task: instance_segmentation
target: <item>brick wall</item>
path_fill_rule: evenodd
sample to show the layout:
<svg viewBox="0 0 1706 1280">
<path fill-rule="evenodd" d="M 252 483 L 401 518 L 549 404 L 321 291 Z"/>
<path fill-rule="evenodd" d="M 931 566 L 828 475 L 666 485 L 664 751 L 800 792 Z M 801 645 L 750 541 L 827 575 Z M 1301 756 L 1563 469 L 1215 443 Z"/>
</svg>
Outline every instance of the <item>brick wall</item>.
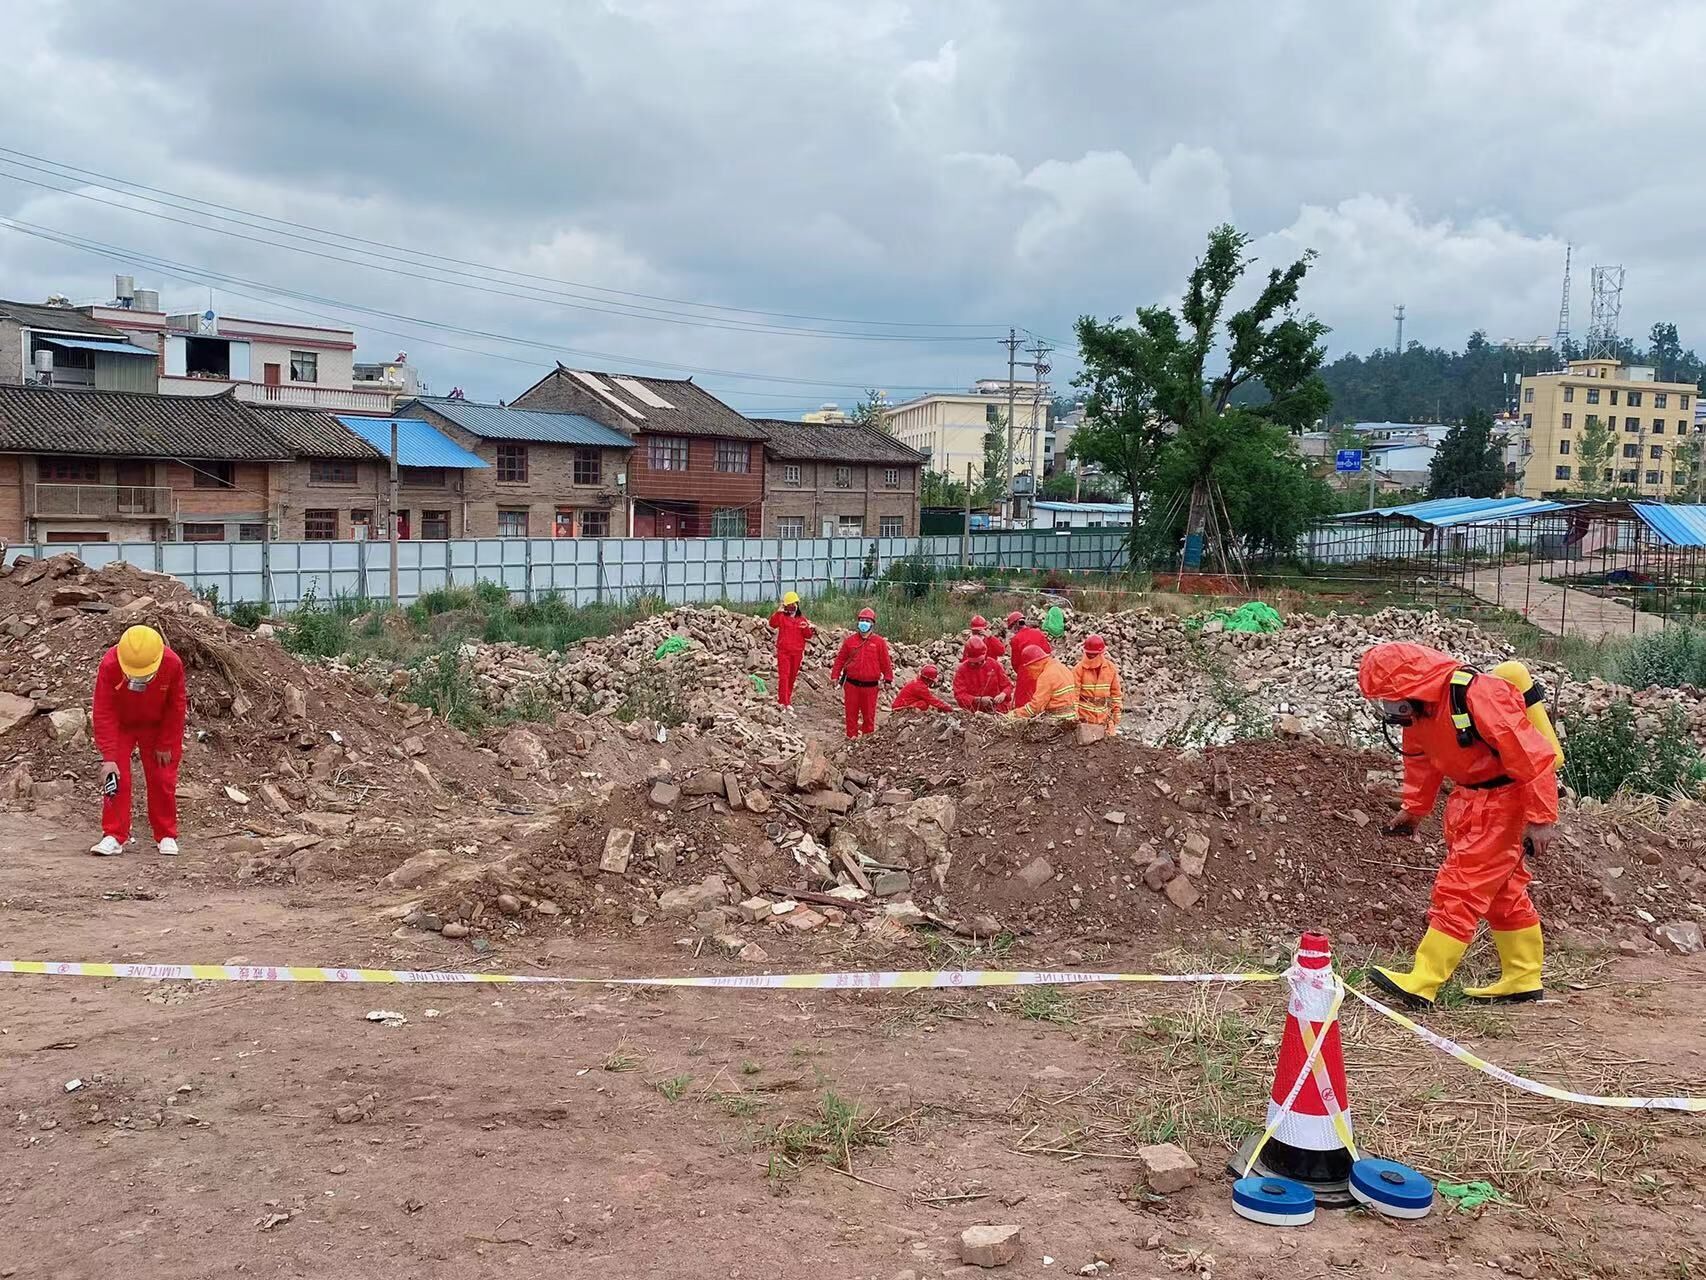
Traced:
<svg viewBox="0 0 1706 1280">
<path fill-rule="evenodd" d="M 24 381 L 24 352 L 23 327 L 13 320 L 0 321 L 0 383 L 19 384 Z"/>
<path fill-rule="evenodd" d="M 304 459 L 274 465 L 273 474 L 274 498 L 279 540 L 299 540 L 305 537 L 305 512 L 335 510 L 338 538 L 353 537 L 355 511 L 370 512 L 370 536 L 383 537 L 389 497 L 389 462 L 382 460 L 358 460 L 348 463 L 355 468 L 355 484 L 343 485 L 314 483 L 312 460 Z M 400 469 L 398 507 L 406 515 L 409 537 L 423 537 L 425 511 L 443 511 L 448 515 L 447 537 L 467 537 L 465 475 L 461 469 L 446 469 L 443 485 L 420 484 L 408 467 Z"/>
<path fill-rule="evenodd" d="M 804 520 L 802 537 L 820 537 L 824 520 L 832 524 L 832 535 L 840 528 L 842 517 L 858 517 L 863 535 L 878 536 L 882 517 L 899 517 L 902 537 L 914 537 L 919 531 L 919 466 L 897 466 L 899 486 L 891 489 L 884 485 L 885 472 L 891 468 L 881 464 L 842 464 L 827 462 L 790 462 L 768 459 L 765 468 L 764 536 L 779 536 L 781 518 L 798 517 Z M 836 473 L 842 466 L 847 470 L 848 488 L 836 487 Z M 787 468 L 797 466 L 801 477 L 798 485 L 787 482 Z"/>
<path fill-rule="evenodd" d="M 0 456 L 0 541 L 15 543 L 25 541 L 25 524 L 23 510 L 22 460 L 16 456 Z"/>
</svg>

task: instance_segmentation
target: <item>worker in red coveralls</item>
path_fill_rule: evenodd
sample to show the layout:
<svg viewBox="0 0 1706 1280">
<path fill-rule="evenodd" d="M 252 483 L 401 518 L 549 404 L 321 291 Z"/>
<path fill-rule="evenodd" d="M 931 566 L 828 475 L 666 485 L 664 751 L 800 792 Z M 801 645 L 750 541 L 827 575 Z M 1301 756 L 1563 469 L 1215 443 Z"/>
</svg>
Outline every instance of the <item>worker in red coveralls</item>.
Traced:
<svg viewBox="0 0 1706 1280">
<path fill-rule="evenodd" d="M 161 855 L 178 855 L 176 790 L 187 704 L 183 664 L 154 628 L 133 625 L 102 658 L 95 681 L 92 711 L 93 737 L 101 758 L 103 837 L 90 851 L 99 856 L 121 855 L 130 838 L 132 820 L 131 757 L 140 751 L 151 831 Z"/>
<path fill-rule="evenodd" d="M 879 684 L 894 685 L 894 674 L 887 641 L 875 631 L 876 613 L 867 606 L 857 615 L 855 632 L 844 639 L 832 664 L 831 679 L 841 685 L 843 691 L 846 735 L 848 739 L 874 732 Z"/>
<path fill-rule="evenodd" d="M 1030 647 L 1039 647 L 1046 656 L 1052 654 L 1052 646 L 1041 629 L 1026 624 L 1025 615 L 1019 611 L 1012 611 L 1005 620 L 1008 633 L 1007 648 L 1012 660 L 1014 681 L 1014 705 L 1021 708 L 1029 703 L 1034 692 L 1035 684 L 1026 664 L 1021 661 L 1021 655 Z"/>
<path fill-rule="evenodd" d="M 780 608 L 769 617 L 768 626 L 777 632 L 776 648 L 777 668 L 777 696 L 780 705 L 791 710 L 792 698 L 807 641 L 816 635 L 816 628 L 804 617 L 798 593 L 790 590 L 783 595 Z"/>
<path fill-rule="evenodd" d="M 1000 713 L 1010 708 L 1012 687 L 1005 671 L 998 661 L 988 656 L 988 641 L 974 636 L 964 646 L 960 663 L 956 669 L 953 682 L 954 697 L 959 706 L 968 711 Z"/>
<path fill-rule="evenodd" d="M 981 639 L 988 638 L 989 622 L 981 615 L 975 615 L 970 619 L 969 628 L 971 637 Z"/>
<path fill-rule="evenodd" d="M 1408 973 L 1378 967 L 1369 971 L 1373 983 L 1410 1004 L 1430 1005 L 1459 964 L 1481 920 L 1487 920 L 1501 961 L 1501 980 L 1486 987 L 1464 989 L 1467 997 L 1486 1002 L 1527 1001 L 1542 996 L 1543 941 L 1539 917 L 1526 890 L 1531 879 L 1524 854 L 1543 857 L 1555 840 L 1558 797 L 1556 770 L 1561 756 L 1537 686 L 1516 663 L 1488 675 L 1469 671 L 1447 654 L 1409 642 L 1377 645 L 1361 657 L 1358 685 L 1385 725 L 1401 725 L 1404 768 L 1401 813 L 1386 828 L 1387 835 L 1411 835 L 1432 811 L 1444 779 L 1454 783 L 1444 810 L 1447 854 L 1434 883 L 1427 930 Z"/>
<path fill-rule="evenodd" d="M 891 704 L 891 711 L 931 709 L 945 711 L 954 711 L 953 707 L 934 693 L 933 688 L 939 676 L 939 669 L 935 664 L 927 663 L 920 668 L 918 677 L 902 686 Z"/>
</svg>

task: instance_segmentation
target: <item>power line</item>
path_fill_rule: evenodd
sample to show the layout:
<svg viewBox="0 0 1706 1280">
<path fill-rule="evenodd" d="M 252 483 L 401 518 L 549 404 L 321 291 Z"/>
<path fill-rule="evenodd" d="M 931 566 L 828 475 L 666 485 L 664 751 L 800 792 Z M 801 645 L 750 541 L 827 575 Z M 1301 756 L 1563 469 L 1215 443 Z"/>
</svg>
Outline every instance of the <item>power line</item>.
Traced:
<svg viewBox="0 0 1706 1280">
<path fill-rule="evenodd" d="M 99 188 L 129 198 L 259 231 L 336 249 L 347 249 L 352 244 L 397 251 L 370 255 L 378 258 L 411 266 L 428 267 L 437 262 L 513 277 L 520 281 L 539 281 L 625 297 L 711 311 L 720 311 L 759 316 L 871 327 L 919 329 L 985 329 L 991 326 L 981 324 L 849 319 L 767 311 L 759 309 L 673 298 L 605 287 L 465 260 L 370 239 L 218 203 L 139 183 L 0 145 L 0 162 L 61 180 Z M 981 336 L 954 336 L 857 334 L 784 326 L 760 325 L 755 322 L 749 327 L 756 331 L 773 331 L 811 336 L 829 336 L 898 341 L 979 341 Z M 9 171 L 0 171 L 11 180 L 174 223 L 183 221 L 154 211 L 102 199 L 84 192 L 40 182 Z M 610 314 L 650 316 L 661 320 L 674 316 L 678 322 L 727 323 L 732 327 L 745 326 L 747 322 L 723 321 L 717 317 L 686 317 L 663 308 L 641 307 L 617 303 L 632 309 L 619 311 L 596 307 L 585 307 Z M 297 252 L 313 252 L 199 223 L 183 223 L 198 229 L 250 240 Z M 610 301 L 551 289 L 540 289 L 543 293 L 590 303 Z M 448 274 L 496 283 L 509 283 L 471 272 L 449 269 Z M 242 217 L 225 217 L 211 209 L 219 209 Z M 335 260 L 367 265 L 353 259 L 336 258 Z M 299 235 L 298 231 L 316 232 L 317 236 Z M 73 176 L 78 174 L 100 181 L 89 181 Z M 42 164 L 28 164 L 27 160 L 41 160 Z M 138 195 L 137 192 L 151 192 L 152 196 Z M 173 199 L 157 199 L 153 196 L 169 197 Z M 446 280 L 440 282 L 454 284 L 459 282 Z"/>
<path fill-rule="evenodd" d="M 631 355 L 571 347 L 399 313 L 220 272 L 12 218 L 0 217 L 0 227 L 98 256 L 122 265 L 140 264 L 205 285 L 214 285 L 237 296 L 249 297 L 297 311 L 275 300 L 281 296 L 370 316 L 424 326 L 434 330 L 550 352 L 609 362 L 618 367 L 645 366 L 696 374 L 786 385 L 860 391 L 886 381 L 879 378 L 862 378 L 855 381 L 837 382 L 684 364 Z M 938 391 L 938 384 L 886 384 L 898 390 Z M 375 332 L 428 342 L 435 340 L 368 326 Z M 438 343 L 452 349 L 469 350 L 445 343 Z"/>
</svg>

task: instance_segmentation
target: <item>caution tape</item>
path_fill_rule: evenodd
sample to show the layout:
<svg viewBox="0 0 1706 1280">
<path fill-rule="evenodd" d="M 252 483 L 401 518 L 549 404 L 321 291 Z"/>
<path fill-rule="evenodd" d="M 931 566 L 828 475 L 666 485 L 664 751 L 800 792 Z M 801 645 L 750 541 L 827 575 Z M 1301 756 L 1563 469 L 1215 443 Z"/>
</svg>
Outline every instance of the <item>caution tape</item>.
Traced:
<svg viewBox="0 0 1706 1280">
<path fill-rule="evenodd" d="M 508 984 L 806 990 L 881 990 L 958 989 L 1044 985 L 1230 983 L 1276 981 L 1280 975 L 1258 972 L 1168 974 L 1102 973 L 1076 971 L 961 970 L 712 975 L 667 977 L 596 977 L 287 966 L 110 963 L 0 960 L 0 972 L 58 977 L 259 982 L 422 984 Z"/>
<path fill-rule="evenodd" d="M 1589 1106 L 1644 1110 L 1672 1110 L 1688 1112 L 1706 1112 L 1706 1098 L 1677 1096 L 1665 1097 L 1630 1097 L 1589 1095 L 1561 1089 L 1521 1076 L 1487 1061 L 1447 1037 L 1435 1032 L 1353 988 L 1346 988 L 1358 1000 L 1452 1058 L 1515 1089 L 1554 1100 Z"/>
</svg>

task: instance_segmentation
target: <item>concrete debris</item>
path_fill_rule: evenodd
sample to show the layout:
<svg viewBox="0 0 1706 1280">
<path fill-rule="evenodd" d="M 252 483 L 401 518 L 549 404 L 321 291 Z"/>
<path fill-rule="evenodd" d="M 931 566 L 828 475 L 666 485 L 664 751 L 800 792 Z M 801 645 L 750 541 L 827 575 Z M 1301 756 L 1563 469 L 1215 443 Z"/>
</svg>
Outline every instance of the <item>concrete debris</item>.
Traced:
<svg viewBox="0 0 1706 1280">
<path fill-rule="evenodd" d="M 1169 900 L 1180 909 L 1190 909 L 1200 902 L 1203 896 L 1201 891 L 1186 875 L 1178 875 L 1166 883 L 1164 891 Z"/>
<path fill-rule="evenodd" d="M 1143 879 L 1146 886 L 1156 892 L 1163 892 L 1169 883 L 1178 875 L 1178 869 L 1171 859 L 1163 855 L 1152 859 L 1143 871 Z"/>
<path fill-rule="evenodd" d="M 885 898 L 908 892 L 912 886 L 910 876 L 906 871 L 890 870 L 878 872 L 871 880 L 871 895 L 880 898 Z"/>
<path fill-rule="evenodd" d="M 519 726 L 509 730 L 498 743 L 497 750 L 500 759 L 525 774 L 543 771 L 549 766 L 549 754 L 542 740 L 532 731 Z"/>
<path fill-rule="evenodd" d="M 519 916 L 522 911 L 522 905 L 519 899 L 513 894 L 504 893 L 499 895 L 495 900 L 495 904 L 499 912 L 503 915 L 511 917 Z"/>
<path fill-rule="evenodd" d="M 605 844 L 600 863 L 600 871 L 625 876 L 633 856 L 636 834 L 634 830 L 626 828 L 612 828 L 607 832 Z"/>
<path fill-rule="evenodd" d="M 308 715 L 307 698 L 306 692 L 294 684 L 286 683 L 282 689 L 283 708 L 285 716 L 289 719 L 306 719 Z"/>
<path fill-rule="evenodd" d="M 1055 870 L 1045 858 L 1039 857 L 1033 860 L 1017 873 L 1017 878 L 1033 890 L 1039 890 L 1055 877 Z"/>
<path fill-rule="evenodd" d="M 690 919 L 706 909 L 723 903 L 729 896 L 727 885 L 720 877 L 708 876 L 702 882 L 665 891 L 658 899 L 659 910 L 665 917 L 682 920 Z"/>
<path fill-rule="evenodd" d="M 240 789 L 231 785 L 227 785 L 223 788 L 225 796 L 235 804 L 247 806 L 250 802 L 250 797 Z"/>
<path fill-rule="evenodd" d="M 793 929 L 803 932 L 817 929 L 826 923 L 826 916 L 810 908 L 803 906 L 798 906 L 782 918 L 783 922 Z"/>
<path fill-rule="evenodd" d="M 682 794 L 690 797 L 721 796 L 726 791 L 723 776 L 720 772 L 702 771 L 689 776 L 681 786 Z"/>
<path fill-rule="evenodd" d="M 88 725 L 87 713 L 80 707 L 59 709 L 49 712 L 48 718 L 52 734 L 57 741 L 64 743 L 74 742 L 85 735 Z"/>
<path fill-rule="evenodd" d="M 387 888 L 405 890 L 417 888 L 436 878 L 452 861 L 452 853 L 447 849 L 434 848 L 421 851 L 406 861 L 384 877 L 382 883 Z"/>
<path fill-rule="evenodd" d="M 650 803 L 657 808 L 671 809 L 680 801 L 682 794 L 682 787 L 672 782 L 660 780 L 653 784 L 649 794 Z"/>
<path fill-rule="evenodd" d="M 1137 1154 L 1150 1188 L 1158 1194 L 1166 1195 L 1182 1190 L 1196 1181 L 1199 1165 L 1178 1145 L 1167 1143 L 1139 1147 Z"/>
<path fill-rule="evenodd" d="M 1022 1242 L 1022 1228 L 1017 1225 L 979 1225 L 966 1228 L 961 1234 L 961 1261 L 966 1265 L 984 1268 L 993 1268 L 1007 1265 L 1016 1258 Z"/>
<path fill-rule="evenodd" d="M 32 700 L 5 692 L 0 692 L 0 734 L 7 732 L 15 726 L 26 722 L 36 714 L 37 708 Z"/>
<path fill-rule="evenodd" d="M 1657 926 L 1654 930 L 1655 938 L 1664 949 L 1678 956 L 1689 956 L 1699 954 L 1703 948 L 1702 926 L 1692 921 L 1675 921 Z"/>
<path fill-rule="evenodd" d="M 757 923 L 770 919 L 772 912 L 772 903 L 767 899 L 755 896 L 747 899 L 737 905 L 742 919 L 749 923 Z"/>
<path fill-rule="evenodd" d="M 471 932 L 470 926 L 459 921 L 453 921 L 443 924 L 441 931 L 442 936 L 453 939 L 467 938 Z"/>
<path fill-rule="evenodd" d="M 802 802 L 809 806 L 821 809 L 833 814 L 845 814 L 853 808 L 853 797 L 840 790 L 812 792 L 802 797 Z"/>
</svg>

